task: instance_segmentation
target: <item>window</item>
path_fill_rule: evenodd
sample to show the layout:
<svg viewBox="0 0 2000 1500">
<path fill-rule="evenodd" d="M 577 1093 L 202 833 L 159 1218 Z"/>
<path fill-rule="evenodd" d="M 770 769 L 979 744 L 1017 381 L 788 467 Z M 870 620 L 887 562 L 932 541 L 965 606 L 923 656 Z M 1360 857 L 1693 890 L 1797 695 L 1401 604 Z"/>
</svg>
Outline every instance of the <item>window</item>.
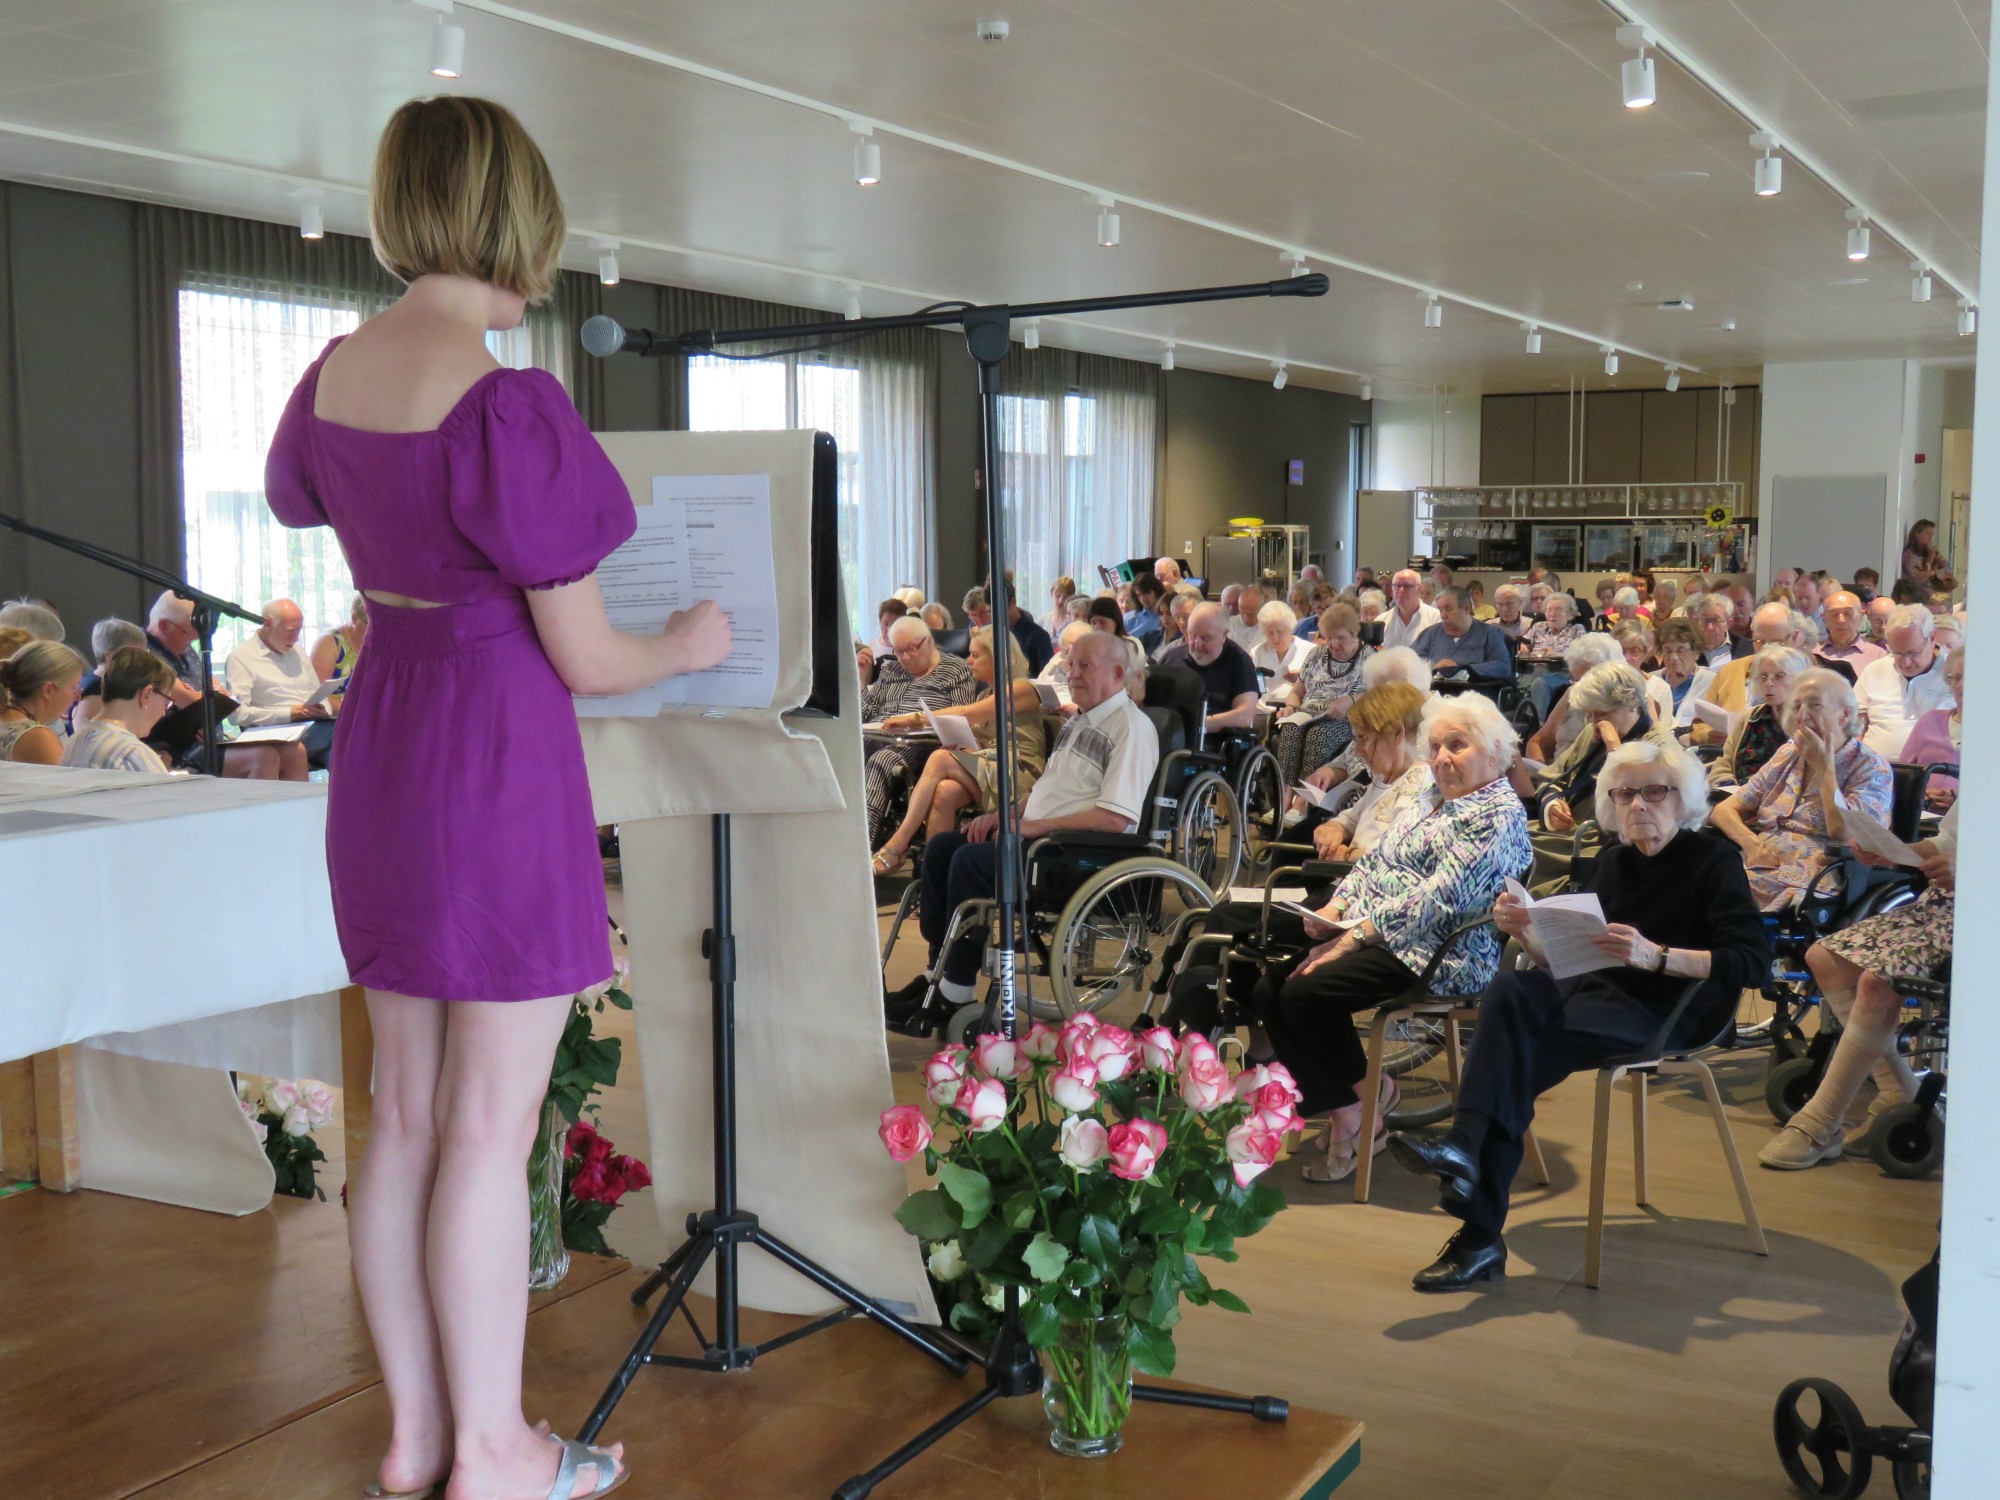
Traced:
<svg viewBox="0 0 2000 1500">
<path fill-rule="evenodd" d="M 306 645 L 348 618 L 355 588 L 340 546 L 329 528 L 294 530 L 279 524 L 266 505 L 263 484 L 265 458 L 286 404 L 299 379 L 331 338 L 351 331 L 383 303 L 314 292 L 310 301 L 190 284 L 178 294 L 186 576 L 195 587 L 255 611 L 276 598 L 293 598 L 304 612 Z M 538 320 L 486 338 L 497 360 L 512 368 L 526 368 L 560 340 L 546 337 L 546 326 Z M 216 671 L 232 649 L 257 628 L 249 622 L 226 618 L 215 636 Z"/>
<path fill-rule="evenodd" d="M 708 355 L 688 361 L 689 427 L 697 431 L 811 428 L 829 433 L 836 443 L 839 532 L 843 589 L 854 635 L 865 640 L 876 636 L 874 606 L 897 587 L 920 583 L 928 574 L 924 519 L 928 510 L 927 435 L 928 402 L 919 370 L 896 361 L 860 357 L 853 365 L 822 362 L 796 355 L 751 360 Z"/>
<path fill-rule="evenodd" d="M 263 481 L 265 458 L 282 412 L 298 381 L 329 340 L 358 326 L 359 310 L 189 287 L 179 293 L 184 516 L 188 580 L 196 587 L 255 611 L 275 598 L 293 598 L 305 613 L 308 640 L 346 619 L 354 590 L 345 559 L 330 529 L 294 530 L 280 526 L 265 504 Z M 247 622 L 226 618 L 215 633 L 216 666 L 256 628 Z"/>
</svg>

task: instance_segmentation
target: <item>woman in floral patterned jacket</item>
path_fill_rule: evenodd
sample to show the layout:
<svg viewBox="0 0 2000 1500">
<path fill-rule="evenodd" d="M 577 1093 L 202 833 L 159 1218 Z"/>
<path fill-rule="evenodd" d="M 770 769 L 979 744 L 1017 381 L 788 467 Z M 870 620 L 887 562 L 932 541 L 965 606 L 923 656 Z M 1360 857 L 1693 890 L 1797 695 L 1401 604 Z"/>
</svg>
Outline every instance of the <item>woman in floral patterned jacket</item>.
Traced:
<svg viewBox="0 0 2000 1500">
<path fill-rule="evenodd" d="M 1397 999 L 1410 988 L 1459 924 L 1488 913 L 1506 878 L 1523 876 L 1533 860 L 1525 810 L 1504 775 L 1517 753 L 1518 735 L 1489 699 L 1470 693 L 1428 702 L 1423 721 L 1435 791 L 1410 808 L 1339 884 L 1307 935 L 1322 940 L 1289 971 L 1274 970 L 1258 983 L 1255 1007 L 1275 1053 L 1291 1070 L 1304 1096 L 1299 1109 L 1305 1116 L 1332 1111 L 1323 1141 L 1325 1160 L 1304 1169 L 1310 1181 L 1339 1181 L 1356 1168 L 1361 1106 L 1354 1090 L 1366 1075 L 1366 1054 L 1351 1017 Z M 1502 943 L 1492 928 L 1483 926 L 1448 946 L 1433 977 L 1432 990 L 1446 994 L 1477 994 L 1497 971 Z M 1394 1081 L 1385 1077 L 1381 1121 L 1386 1122 L 1394 1097 Z M 1369 1150 L 1381 1149 L 1383 1124 Z"/>
</svg>

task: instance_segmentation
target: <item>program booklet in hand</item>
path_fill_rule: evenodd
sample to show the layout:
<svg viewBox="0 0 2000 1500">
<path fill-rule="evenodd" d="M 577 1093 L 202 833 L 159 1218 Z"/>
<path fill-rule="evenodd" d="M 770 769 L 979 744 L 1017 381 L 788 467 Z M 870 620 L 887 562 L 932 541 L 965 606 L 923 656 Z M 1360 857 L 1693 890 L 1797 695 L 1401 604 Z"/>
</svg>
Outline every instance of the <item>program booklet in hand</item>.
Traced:
<svg viewBox="0 0 2000 1500">
<path fill-rule="evenodd" d="M 1593 940 L 1609 928 L 1595 893 L 1558 895 L 1535 900 L 1519 882 L 1510 878 L 1505 887 L 1528 909 L 1532 931 L 1545 956 L 1551 975 L 1560 980 L 1599 970 L 1622 967 L 1624 962 L 1596 947 Z"/>
<path fill-rule="evenodd" d="M 975 750 L 979 748 L 977 739 L 971 727 L 962 716 L 954 715 L 938 716 L 925 706 L 921 712 L 943 748 Z"/>
</svg>

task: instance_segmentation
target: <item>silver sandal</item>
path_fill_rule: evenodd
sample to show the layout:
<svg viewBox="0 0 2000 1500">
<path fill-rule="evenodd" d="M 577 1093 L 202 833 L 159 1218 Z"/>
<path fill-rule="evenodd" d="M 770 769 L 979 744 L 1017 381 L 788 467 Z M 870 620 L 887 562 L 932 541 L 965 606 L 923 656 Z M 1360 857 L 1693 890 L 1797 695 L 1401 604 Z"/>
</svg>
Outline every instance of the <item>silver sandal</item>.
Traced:
<svg viewBox="0 0 2000 1500">
<path fill-rule="evenodd" d="M 563 1454 L 547 1500 L 586 1500 L 607 1494 L 623 1485 L 629 1476 L 629 1469 L 605 1450 L 574 1440 L 565 1440 L 550 1432 L 549 1437 L 561 1445 Z M 594 1466 L 597 1478 L 593 1488 L 586 1491 L 574 1489 L 578 1469 L 586 1465 Z"/>
</svg>

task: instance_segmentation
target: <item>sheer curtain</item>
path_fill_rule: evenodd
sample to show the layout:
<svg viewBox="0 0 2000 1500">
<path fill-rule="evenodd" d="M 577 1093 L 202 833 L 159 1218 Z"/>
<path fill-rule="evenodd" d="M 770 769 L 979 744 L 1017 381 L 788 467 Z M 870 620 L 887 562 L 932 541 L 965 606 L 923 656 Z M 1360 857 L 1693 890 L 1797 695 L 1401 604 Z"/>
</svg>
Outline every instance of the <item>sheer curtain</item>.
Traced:
<svg viewBox="0 0 2000 1500">
<path fill-rule="evenodd" d="M 1097 564 L 1112 565 L 1153 548 L 1161 428 L 1159 371 L 1146 364 L 1055 349 L 1027 350 L 1016 347 L 1002 368 L 998 426 L 1001 498 L 1009 508 L 1017 594 L 1026 609 L 1037 611 L 1057 575 L 1070 574 L 1086 594 L 1094 588 Z"/>
<path fill-rule="evenodd" d="M 744 357 L 702 356 L 686 361 L 687 422 L 692 431 L 813 427 L 831 434 L 838 452 L 839 531 L 843 582 L 853 630 L 859 639 L 873 638 L 875 605 L 899 586 L 924 587 L 931 574 L 928 520 L 933 511 L 934 471 L 931 425 L 934 400 L 936 342 L 918 329 L 877 335 L 845 347 L 804 353 L 776 351 Z"/>
</svg>

